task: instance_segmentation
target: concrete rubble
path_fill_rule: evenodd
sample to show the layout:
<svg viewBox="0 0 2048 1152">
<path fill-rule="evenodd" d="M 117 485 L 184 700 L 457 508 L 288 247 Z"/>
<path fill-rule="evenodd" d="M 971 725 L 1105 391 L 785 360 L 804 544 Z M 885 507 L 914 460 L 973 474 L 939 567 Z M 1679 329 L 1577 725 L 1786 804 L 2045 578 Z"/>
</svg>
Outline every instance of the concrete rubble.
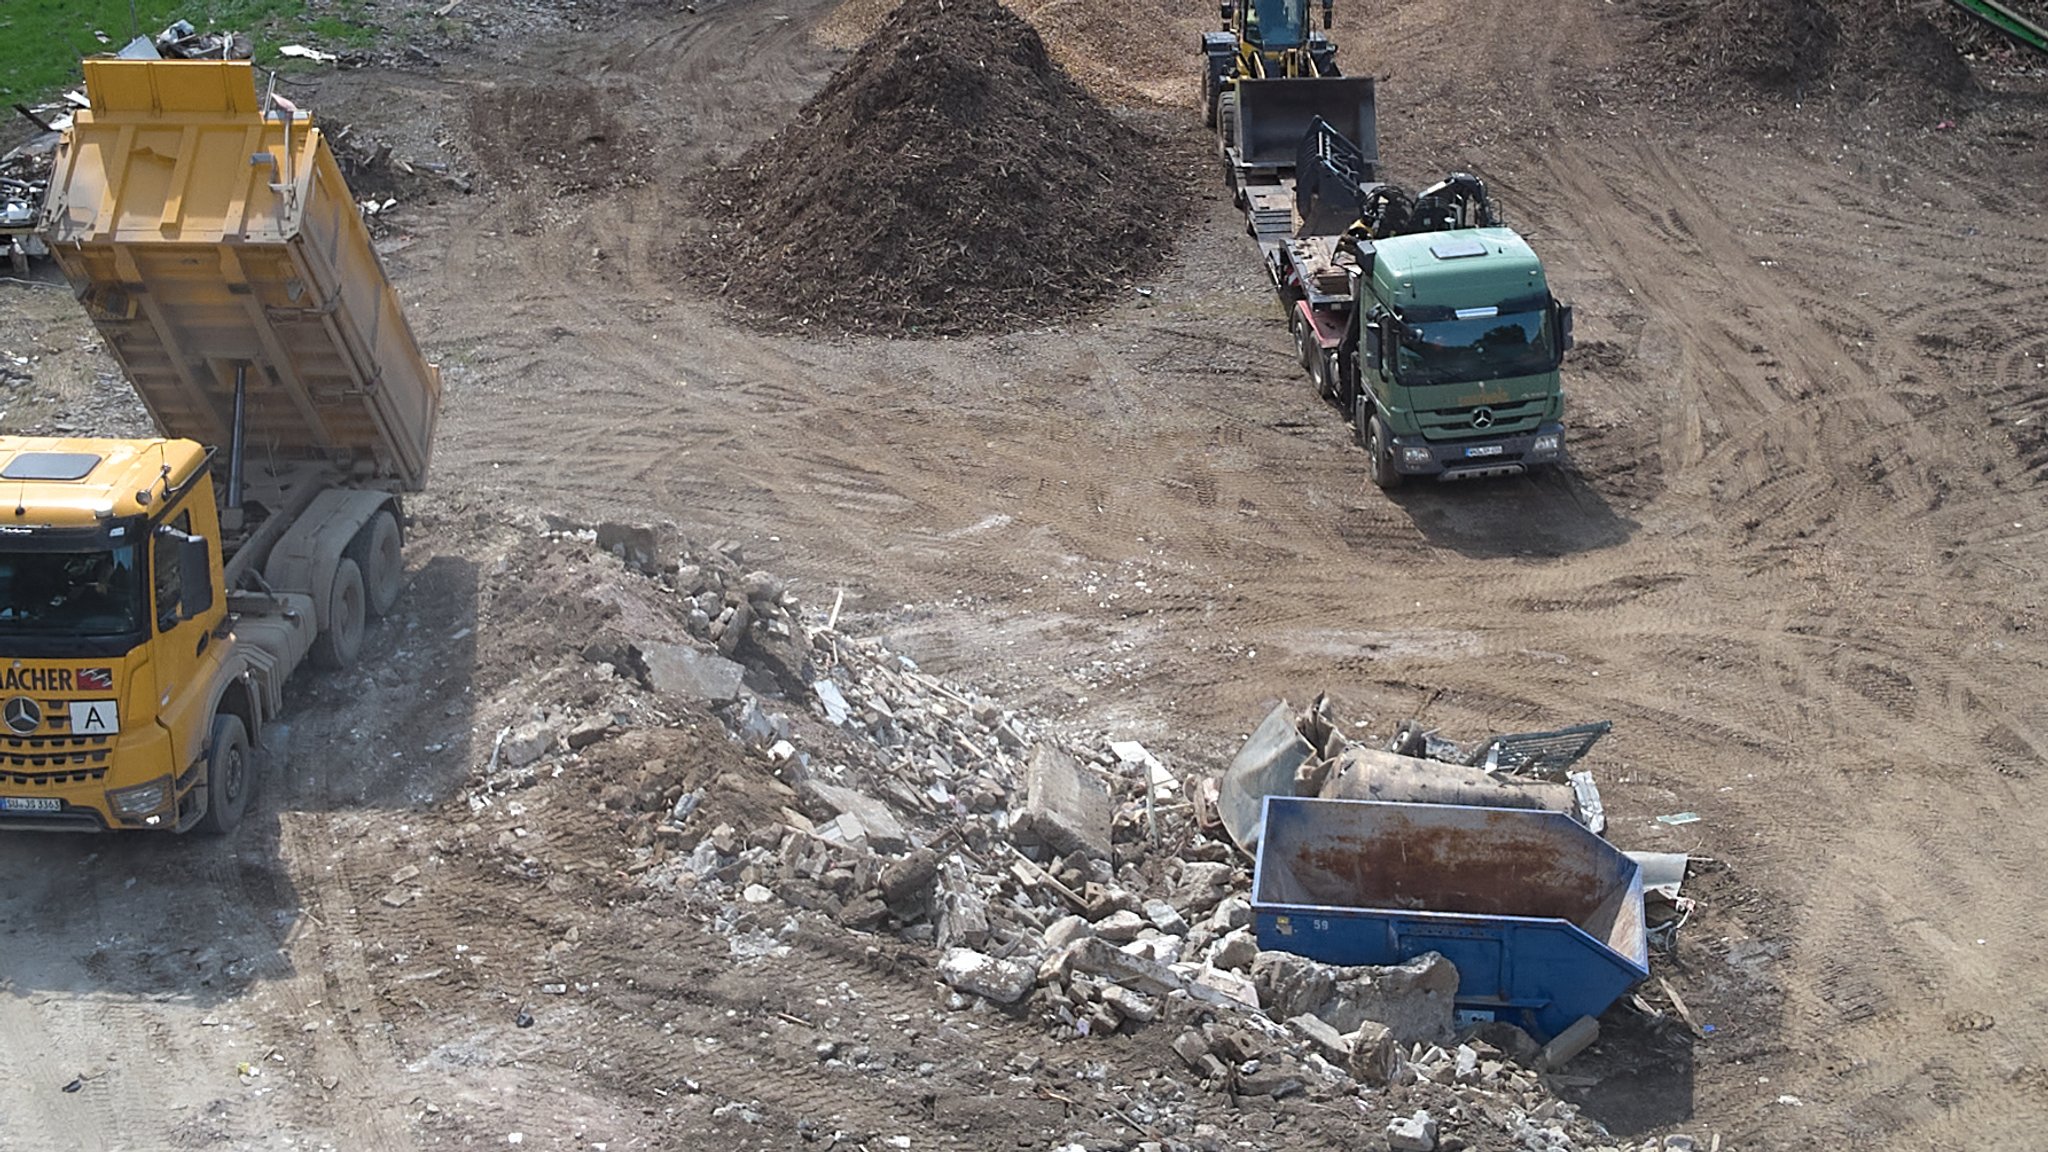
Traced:
<svg viewBox="0 0 2048 1152">
<path fill-rule="evenodd" d="M 541 749 L 521 771 L 553 771 L 673 707 L 709 708 L 758 767 L 761 789 L 782 799 L 779 819 L 755 827 L 703 826 L 690 793 L 659 809 L 664 830 L 640 848 L 639 883 L 701 905 L 705 921 L 730 936 L 736 962 L 785 953 L 800 922 L 887 938 L 929 954 L 935 999 L 949 1011 L 1019 1013 L 1070 1044 L 1155 1030 L 1188 1071 L 1188 1084 L 1239 1097 L 1353 1099 L 1387 1117 L 1390 1147 L 1462 1149 L 1483 1131 L 1528 1148 L 1610 1148 L 1614 1143 L 1546 1088 L 1536 1043 L 1504 1023 L 1459 1027 L 1451 1005 L 1459 974 L 1436 953 L 1393 967 L 1335 967 L 1260 947 L 1252 926 L 1249 869 L 1219 827 L 1200 822 L 1195 784 L 1137 741 L 1060 738 L 1046 725 L 972 688 L 948 683 L 877 641 L 840 630 L 835 616 L 808 609 L 782 580 L 749 566 L 735 544 L 696 545 L 665 529 L 554 525 L 557 538 L 597 545 L 674 598 L 671 621 L 610 622 L 584 648 L 584 659 L 611 674 L 614 695 L 597 716 L 555 712 L 532 718 L 505 740 L 519 758 Z M 1174 1134 L 1174 1101 L 1145 1102 L 1152 1127 Z M 486 781 L 473 803 L 505 802 L 507 786 Z M 1191 1128 L 1160 1147 L 1196 1147 Z"/>
</svg>

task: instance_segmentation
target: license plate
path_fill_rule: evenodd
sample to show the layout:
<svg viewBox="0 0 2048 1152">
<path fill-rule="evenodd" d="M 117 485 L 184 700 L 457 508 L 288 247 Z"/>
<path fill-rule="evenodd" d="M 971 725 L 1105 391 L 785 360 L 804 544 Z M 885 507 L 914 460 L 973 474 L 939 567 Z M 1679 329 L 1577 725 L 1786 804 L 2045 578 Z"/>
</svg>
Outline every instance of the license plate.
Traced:
<svg viewBox="0 0 2048 1152">
<path fill-rule="evenodd" d="M 0 797 L 0 810 L 11 811 L 46 812 L 57 812 L 62 810 L 62 801 L 56 798 L 34 797 Z"/>
<path fill-rule="evenodd" d="M 1465 450 L 1465 456 L 1469 458 L 1474 457 L 1482 457 L 1500 455 L 1504 448 L 1500 445 L 1484 445 L 1480 446 L 1470 447 Z"/>
</svg>

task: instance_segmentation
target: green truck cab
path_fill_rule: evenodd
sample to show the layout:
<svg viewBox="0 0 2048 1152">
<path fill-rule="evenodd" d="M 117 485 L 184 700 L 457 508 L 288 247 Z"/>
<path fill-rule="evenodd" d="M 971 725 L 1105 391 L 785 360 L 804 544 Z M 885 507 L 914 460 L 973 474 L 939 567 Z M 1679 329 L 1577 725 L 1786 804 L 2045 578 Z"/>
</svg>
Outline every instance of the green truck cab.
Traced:
<svg viewBox="0 0 2048 1152">
<path fill-rule="evenodd" d="M 1516 474 L 1555 464 L 1563 453 L 1561 361 L 1571 342 L 1571 309 L 1551 296 L 1540 259 L 1512 229 L 1494 226 L 1396 236 L 1354 244 L 1347 270 L 1352 304 L 1340 399 L 1345 402 L 1376 483 L 1390 488 L 1406 477 L 1460 478 Z"/>
</svg>

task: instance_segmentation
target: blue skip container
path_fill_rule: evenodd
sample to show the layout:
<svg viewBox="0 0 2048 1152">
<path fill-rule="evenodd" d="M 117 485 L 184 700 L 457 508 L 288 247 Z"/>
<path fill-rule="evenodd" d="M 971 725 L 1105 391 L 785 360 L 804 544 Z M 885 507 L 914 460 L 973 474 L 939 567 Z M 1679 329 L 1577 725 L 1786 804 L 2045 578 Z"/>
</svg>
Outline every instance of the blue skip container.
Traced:
<svg viewBox="0 0 2048 1152">
<path fill-rule="evenodd" d="M 1648 973 L 1641 870 L 1627 855 L 1564 814 L 1536 810 L 1268 796 L 1254 873 L 1253 912 L 1258 945 L 1337 965 L 1396 965 L 1435 950 L 1453 962 L 1460 974 L 1457 1006 L 1466 1019 L 1496 1019 L 1518 1025 L 1545 1042 L 1583 1016 L 1597 1016 Z"/>
</svg>

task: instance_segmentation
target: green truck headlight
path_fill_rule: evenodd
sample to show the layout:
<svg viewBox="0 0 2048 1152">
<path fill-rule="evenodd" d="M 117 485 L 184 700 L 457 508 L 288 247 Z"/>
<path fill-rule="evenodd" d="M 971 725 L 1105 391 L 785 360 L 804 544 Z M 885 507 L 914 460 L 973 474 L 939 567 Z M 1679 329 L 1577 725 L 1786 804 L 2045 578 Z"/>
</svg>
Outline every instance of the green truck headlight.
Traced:
<svg viewBox="0 0 2048 1152">
<path fill-rule="evenodd" d="M 1402 448 L 1402 459 L 1404 464 L 1415 466 L 1421 466 L 1429 464 L 1432 460 L 1431 450 L 1425 446 L 1407 446 Z"/>
<path fill-rule="evenodd" d="M 1561 435 L 1554 433 L 1539 435 L 1533 439 L 1531 447 L 1532 454 L 1542 456 L 1556 455 L 1561 449 Z"/>
<path fill-rule="evenodd" d="M 166 804 L 171 794 L 171 783 L 169 777 L 164 777 L 141 785 L 107 792 L 107 798 L 110 806 L 116 815 L 125 818 L 139 817 L 158 810 Z"/>
</svg>

